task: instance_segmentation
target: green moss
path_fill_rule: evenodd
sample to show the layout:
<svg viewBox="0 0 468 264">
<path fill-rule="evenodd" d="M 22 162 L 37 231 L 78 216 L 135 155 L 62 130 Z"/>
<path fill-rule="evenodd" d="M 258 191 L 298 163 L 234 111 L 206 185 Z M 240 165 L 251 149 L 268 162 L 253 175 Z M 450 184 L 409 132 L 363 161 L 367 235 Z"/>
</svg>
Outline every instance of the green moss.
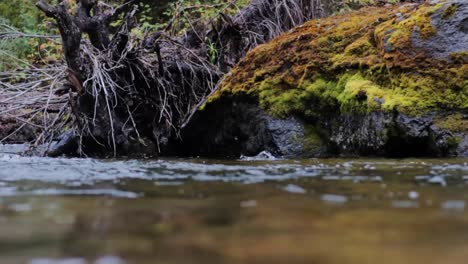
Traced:
<svg viewBox="0 0 468 264">
<path fill-rule="evenodd" d="M 456 4 L 450 4 L 443 12 L 442 17 L 445 19 L 447 19 L 454 15 L 458 8 Z"/>
<path fill-rule="evenodd" d="M 450 137 L 449 139 L 448 137 L 447 144 L 449 146 L 446 146 L 450 149 L 456 149 L 459 145 L 461 143 L 462 139 L 458 137 Z"/>
<path fill-rule="evenodd" d="M 242 94 L 257 97 L 261 106 L 271 114 L 280 117 L 297 114 L 309 117 L 316 117 L 328 111 L 355 112 L 390 111 L 396 110 L 411 115 L 418 115 L 439 109 L 468 109 L 468 67 L 466 60 L 468 50 L 451 54 L 451 60 L 434 58 L 413 46 L 411 39 L 415 29 L 423 39 L 429 38 L 436 32 L 431 23 L 431 15 L 447 5 L 446 1 L 436 5 L 424 4 L 415 9 L 415 5 L 409 5 L 375 8 L 365 8 L 358 11 L 325 19 L 311 21 L 251 51 L 230 73 L 223 82 L 220 89 L 210 100 L 215 100 L 221 96 Z"/>
<path fill-rule="evenodd" d="M 431 23 L 432 19 L 431 16 L 438 10 L 444 6 L 444 3 L 434 5 L 423 5 L 415 11 L 406 10 L 400 17 L 407 17 L 401 20 L 394 19 L 382 24 L 378 26 L 376 30 L 380 36 L 384 39 L 385 45 L 390 46 L 395 50 L 400 50 L 404 51 L 412 46 L 412 39 L 415 34 L 424 39 L 428 39 L 436 34 L 437 30 Z"/>
<path fill-rule="evenodd" d="M 302 143 L 305 151 L 308 153 L 315 153 L 319 151 L 324 147 L 324 143 L 321 137 L 320 136 L 319 129 L 312 125 L 306 125 L 305 128 L 305 133 L 304 138 Z"/>
<path fill-rule="evenodd" d="M 468 51 L 464 51 L 460 52 L 455 52 L 450 54 L 450 59 L 455 63 L 464 64 L 468 64 Z"/>
<path fill-rule="evenodd" d="M 419 33 L 421 37 L 426 39 L 436 34 L 436 28 L 431 25 L 431 16 L 435 10 L 431 9 L 427 10 L 428 9 L 422 9 L 414 15 L 410 16 L 407 20 L 402 21 L 399 25 L 400 29 L 408 30 L 410 36 L 415 31 Z"/>
<path fill-rule="evenodd" d="M 260 105 L 265 109 L 268 109 L 271 114 L 278 117 L 285 117 L 289 114 L 293 112 L 298 112 L 303 110 L 303 105 L 299 98 L 301 97 L 302 92 L 297 89 L 288 89 L 284 91 L 277 89 L 272 88 L 274 84 L 268 81 L 262 84 L 262 87 L 259 96 Z"/>
<path fill-rule="evenodd" d="M 435 120 L 435 124 L 441 128 L 447 129 L 455 133 L 467 133 L 468 131 L 468 119 L 464 118 L 462 114 L 458 113 L 444 117 L 440 117 Z"/>
</svg>

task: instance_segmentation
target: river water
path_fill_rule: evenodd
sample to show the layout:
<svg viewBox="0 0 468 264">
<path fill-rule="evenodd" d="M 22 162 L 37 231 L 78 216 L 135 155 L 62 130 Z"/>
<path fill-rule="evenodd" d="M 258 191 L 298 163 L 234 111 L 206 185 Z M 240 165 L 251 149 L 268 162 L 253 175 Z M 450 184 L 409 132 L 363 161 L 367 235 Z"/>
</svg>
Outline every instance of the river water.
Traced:
<svg viewBox="0 0 468 264">
<path fill-rule="evenodd" d="M 324 263 L 467 263 L 468 256 L 468 159 L 325 159 L 285 160 L 266 157 L 232 160 L 180 159 L 142 160 L 111 160 L 22 157 L 15 154 L 0 153 L 0 263 L 52 264 L 195 263 Z"/>
</svg>

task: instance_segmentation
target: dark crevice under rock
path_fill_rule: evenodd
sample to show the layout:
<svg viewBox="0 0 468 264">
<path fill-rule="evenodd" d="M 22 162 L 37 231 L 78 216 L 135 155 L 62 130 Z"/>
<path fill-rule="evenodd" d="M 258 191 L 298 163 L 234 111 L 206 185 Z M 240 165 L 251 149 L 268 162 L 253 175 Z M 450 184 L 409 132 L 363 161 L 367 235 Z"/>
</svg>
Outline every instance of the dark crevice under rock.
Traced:
<svg viewBox="0 0 468 264">
<path fill-rule="evenodd" d="M 454 133 L 435 124 L 435 118 L 440 118 L 451 113 L 433 113 L 418 117 L 412 117 L 396 112 L 375 112 L 367 114 L 355 115 L 338 114 L 333 112 L 324 114 L 321 120 L 311 121 L 292 116 L 286 119 L 274 118 L 265 113 L 254 100 L 242 99 L 223 98 L 218 101 L 209 105 L 195 116 L 192 123 L 183 132 L 182 141 L 174 145 L 171 155 L 186 156 L 235 157 L 242 155 L 253 156 L 265 150 L 278 156 L 291 157 L 363 156 L 409 157 L 468 156 L 468 135 L 464 133 Z"/>
</svg>

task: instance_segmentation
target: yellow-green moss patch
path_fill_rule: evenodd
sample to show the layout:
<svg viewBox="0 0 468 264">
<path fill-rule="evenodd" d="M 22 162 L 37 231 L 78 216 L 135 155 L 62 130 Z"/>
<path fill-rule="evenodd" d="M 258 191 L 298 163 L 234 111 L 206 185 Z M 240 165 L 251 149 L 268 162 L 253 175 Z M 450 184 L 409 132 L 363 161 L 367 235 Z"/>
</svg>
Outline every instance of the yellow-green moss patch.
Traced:
<svg viewBox="0 0 468 264">
<path fill-rule="evenodd" d="M 447 19 L 454 15 L 457 10 L 457 5 L 455 4 L 450 4 L 443 12 L 442 18 Z"/>
<path fill-rule="evenodd" d="M 462 114 L 458 113 L 457 114 L 453 114 L 445 117 L 440 117 L 435 120 L 435 124 L 440 127 L 451 131 L 457 133 L 464 133 L 468 132 L 468 119 L 464 118 Z"/>
</svg>

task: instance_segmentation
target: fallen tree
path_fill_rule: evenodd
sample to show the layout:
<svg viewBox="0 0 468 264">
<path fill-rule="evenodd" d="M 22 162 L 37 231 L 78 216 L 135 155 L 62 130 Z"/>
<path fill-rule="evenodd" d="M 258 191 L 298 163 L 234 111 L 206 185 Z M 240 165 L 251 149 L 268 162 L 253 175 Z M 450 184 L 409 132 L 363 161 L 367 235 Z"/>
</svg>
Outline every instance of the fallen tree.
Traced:
<svg viewBox="0 0 468 264">
<path fill-rule="evenodd" d="M 167 153 L 172 142 L 180 140 L 180 131 L 189 121 L 193 113 L 216 88 L 219 81 L 250 49 L 310 19 L 321 17 L 326 14 L 319 0 L 254 0 L 233 17 L 221 14 L 217 19 L 196 25 L 182 35 L 172 36 L 164 31 L 147 34 L 140 40 L 131 34 L 132 29 L 137 26 L 136 20 L 137 8 L 129 1 L 116 8 L 96 0 L 76 0 L 76 7 L 72 12 L 66 0 L 52 6 L 44 0 L 40 0 L 35 5 L 48 16 L 55 19 L 61 35 L 67 68 L 66 79 L 60 91 L 69 93 L 69 104 L 73 122 L 71 127 L 61 135 L 61 140 L 50 149 L 49 155 L 73 154 L 112 155 L 144 154 L 155 155 Z M 121 21 L 117 27 L 110 27 L 120 17 Z"/>
</svg>

